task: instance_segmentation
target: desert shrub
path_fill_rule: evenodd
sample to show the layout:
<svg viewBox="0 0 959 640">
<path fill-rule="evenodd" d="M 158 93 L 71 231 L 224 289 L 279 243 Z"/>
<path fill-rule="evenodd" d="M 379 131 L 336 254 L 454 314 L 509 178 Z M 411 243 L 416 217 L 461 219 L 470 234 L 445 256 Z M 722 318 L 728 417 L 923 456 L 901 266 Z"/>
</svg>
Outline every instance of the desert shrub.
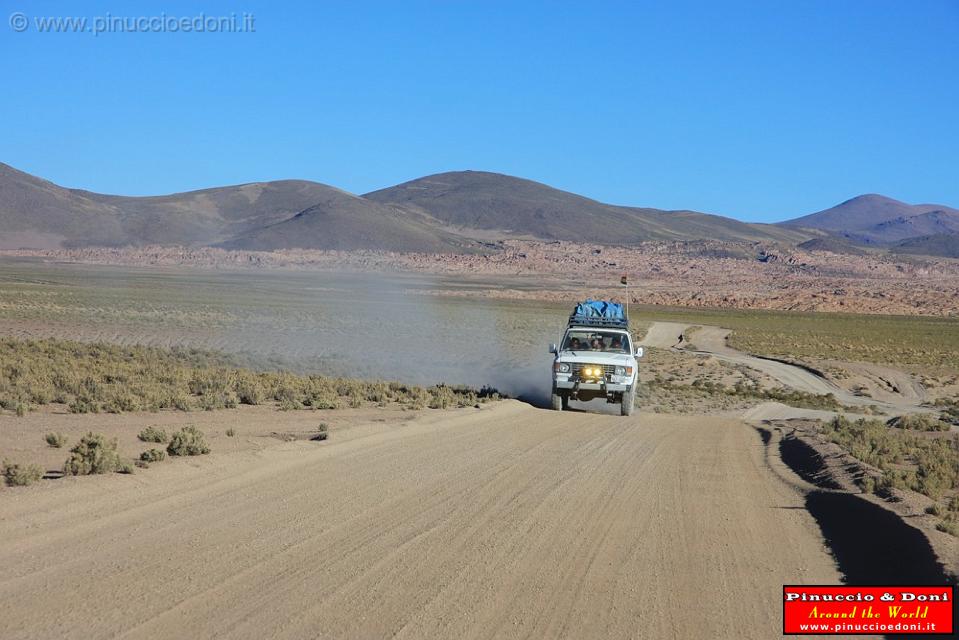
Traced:
<svg viewBox="0 0 959 640">
<path fill-rule="evenodd" d="M 298 405 L 303 394 L 301 389 L 302 385 L 300 380 L 291 374 L 285 374 L 281 373 L 270 376 L 266 380 L 271 388 L 271 394 L 274 400 L 281 403 L 295 403 Z"/>
<path fill-rule="evenodd" d="M 71 449 L 71 454 L 64 464 L 64 475 L 85 475 L 106 473 L 116 471 L 120 465 L 116 439 L 109 440 L 103 435 L 90 432 L 80 440 L 80 442 Z"/>
<path fill-rule="evenodd" d="M 284 398 L 283 400 L 279 401 L 278 408 L 281 411 L 289 411 L 301 409 L 302 405 L 296 400 L 291 398 Z"/>
<path fill-rule="evenodd" d="M 233 374 L 229 369 L 221 368 L 214 369 L 203 369 L 195 370 L 191 373 L 188 385 L 189 392 L 193 395 L 198 396 L 210 394 L 225 394 L 231 387 L 233 383 Z"/>
<path fill-rule="evenodd" d="M 231 437 L 231 438 L 236 436 L 236 432 L 234 428 L 231 427 L 226 430 L 225 434 L 227 437 Z"/>
<path fill-rule="evenodd" d="M 180 411 L 189 412 L 192 408 L 189 398 L 183 394 L 178 393 L 172 395 L 170 401 L 172 408 Z"/>
<path fill-rule="evenodd" d="M 486 385 L 484 385 L 480 390 L 478 395 L 481 401 L 498 400 L 502 398 L 501 394 L 496 388 Z"/>
<path fill-rule="evenodd" d="M 34 483 L 42 479 L 44 472 L 40 466 L 35 464 L 23 465 L 4 461 L 3 466 L 2 473 L 6 483 L 9 486 L 26 486 Z"/>
<path fill-rule="evenodd" d="M 954 434 L 942 434 L 935 437 L 922 437 L 912 432 L 890 427 L 882 421 L 861 419 L 854 422 L 840 415 L 822 427 L 822 432 L 827 438 L 847 451 L 854 457 L 882 471 L 882 475 L 875 487 L 875 493 L 882 495 L 887 494 L 893 489 L 906 489 L 924 494 L 936 499 L 959 487 L 959 437 Z"/>
<path fill-rule="evenodd" d="M 260 380 L 251 372 L 240 372 L 237 376 L 235 384 L 235 393 L 240 404 L 253 405 L 258 405 L 263 403 L 266 399 L 266 395 Z"/>
<path fill-rule="evenodd" d="M 408 408 L 416 410 L 422 409 L 426 407 L 430 400 L 430 395 L 428 391 L 424 389 L 415 387 L 409 389 L 408 393 L 406 395 L 404 404 Z"/>
<path fill-rule="evenodd" d="M 352 392 L 348 397 L 348 403 L 351 408 L 358 408 L 362 406 L 364 399 L 358 392 Z"/>
<path fill-rule="evenodd" d="M 433 408 L 466 407 L 475 406 L 478 402 L 488 400 L 495 391 L 490 388 L 486 387 L 478 394 L 474 389 L 461 385 L 450 386 L 441 384 L 428 388 L 429 400 L 428 407 Z M 482 395 L 486 393 L 491 395 Z"/>
<path fill-rule="evenodd" d="M 102 405 L 105 412 L 117 414 L 127 412 L 132 412 L 140 409 L 140 400 L 134 395 L 127 391 L 118 391 L 109 395 Z"/>
<path fill-rule="evenodd" d="M 142 452 L 139 459 L 144 462 L 150 463 L 159 462 L 166 458 L 166 452 L 161 449 L 152 448 Z"/>
<path fill-rule="evenodd" d="M 127 461 L 122 461 L 117 464 L 116 472 L 122 474 L 134 474 L 134 465 Z"/>
<path fill-rule="evenodd" d="M 64 434 L 52 432 L 45 435 L 45 440 L 47 444 L 51 447 L 56 448 L 61 448 L 67 443 L 67 438 Z"/>
<path fill-rule="evenodd" d="M 339 399 L 335 392 L 329 391 L 321 391 L 308 397 L 306 405 L 319 410 L 334 410 L 339 408 Z"/>
<path fill-rule="evenodd" d="M 210 453 L 210 449 L 206 443 L 202 432 L 192 425 L 184 426 L 180 431 L 174 433 L 167 448 L 167 453 L 172 456 L 192 456 L 206 454 Z"/>
<path fill-rule="evenodd" d="M 455 395 L 448 386 L 440 386 L 432 387 L 428 390 L 429 396 L 428 406 L 433 409 L 444 409 L 455 404 L 456 400 Z"/>
<path fill-rule="evenodd" d="M 59 395 L 53 387 L 44 383 L 39 383 L 29 390 L 29 403 L 35 405 L 45 405 L 51 403 Z"/>
<path fill-rule="evenodd" d="M 150 426 L 141 431 L 138 435 L 138 439 L 144 442 L 161 443 L 166 443 L 168 440 L 168 436 L 165 430 Z"/>
<path fill-rule="evenodd" d="M 759 401 L 776 401 L 793 407 L 829 410 L 835 410 L 843 408 L 833 394 L 814 394 L 784 387 L 772 388 L 765 388 L 739 380 L 730 388 L 719 382 L 702 378 L 695 378 L 689 385 L 679 384 L 670 379 L 658 375 L 645 386 L 679 392 L 692 392 L 704 397 L 726 396 Z"/>
<path fill-rule="evenodd" d="M 33 406 L 54 402 L 67 404 L 72 413 L 151 411 L 174 409 L 186 411 L 232 408 L 239 404 L 258 405 L 273 401 L 283 408 L 337 409 L 345 404 L 356 407 L 367 401 L 382 405 L 393 401 L 414 409 L 433 404 L 440 406 L 465 406 L 478 398 L 482 400 L 499 397 L 493 390 L 478 392 L 452 387 L 453 397 L 445 389 L 435 393 L 397 382 L 374 382 L 317 375 L 297 375 L 285 372 L 259 372 L 237 366 L 237 359 L 210 352 L 189 349 L 87 344 L 62 340 L 19 340 L 0 337 L 0 408 L 23 415 Z"/>
<path fill-rule="evenodd" d="M 310 439 L 316 441 L 322 441 L 327 440 L 329 436 L 328 429 L 328 425 L 325 423 L 321 423 L 317 428 L 317 433 Z"/>
<path fill-rule="evenodd" d="M 99 413 L 100 408 L 98 403 L 90 398 L 85 396 L 77 396 L 68 406 L 71 413 L 81 414 L 90 413 Z"/>
<path fill-rule="evenodd" d="M 959 488 L 959 456 L 951 455 L 946 441 L 935 441 L 915 455 L 917 459 L 916 482 L 914 489 L 932 498 L 938 498 L 954 488 Z"/>
<path fill-rule="evenodd" d="M 938 398 L 933 404 L 942 411 L 941 418 L 943 420 L 959 426 L 959 397 L 955 397 L 951 398 Z"/>
<path fill-rule="evenodd" d="M 905 415 L 891 419 L 888 423 L 891 426 L 902 429 L 920 431 L 947 431 L 951 428 L 948 423 L 940 419 L 939 415 L 922 413 L 923 414 L 911 414 Z"/>
<path fill-rule="evenodd" d="M 199 408 L 207 411 L 236 408 L 237 404 L 237 399 L 231 392 L 221 391 L 208 391 L 200 397 L 197 403 Z"/>
</svg>

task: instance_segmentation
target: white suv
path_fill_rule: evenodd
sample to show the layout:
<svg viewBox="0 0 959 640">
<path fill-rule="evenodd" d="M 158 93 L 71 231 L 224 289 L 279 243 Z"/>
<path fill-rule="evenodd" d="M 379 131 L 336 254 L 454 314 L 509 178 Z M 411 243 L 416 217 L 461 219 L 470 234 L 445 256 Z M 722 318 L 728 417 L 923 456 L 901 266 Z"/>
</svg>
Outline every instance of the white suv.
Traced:
<svg viewBox="0 0 959 640">
<path fill-rule="evenodd" d="M 608 403 L 620 403 L 622 416 L 630 416 L 633 411 L 638 375 L 638 360 L 643 354 L 642 346 L 634 349 L 626 321 L 572 316 L 560 346 L 552 344 L 549 351 L 555 355 L 553 366 L 552 406 L 553 410 L 566 410 L 570 399 L 586 401 L 605 397 Z"/>
</svg>

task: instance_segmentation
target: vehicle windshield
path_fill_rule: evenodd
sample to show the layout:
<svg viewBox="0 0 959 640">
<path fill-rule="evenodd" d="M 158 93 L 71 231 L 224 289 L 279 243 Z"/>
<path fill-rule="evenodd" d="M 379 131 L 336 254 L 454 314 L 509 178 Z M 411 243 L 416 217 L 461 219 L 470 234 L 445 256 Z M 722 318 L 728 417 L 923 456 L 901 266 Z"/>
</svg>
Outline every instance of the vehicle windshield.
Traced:
<svg viewBox="0 0 959 640">
<path fill-rule="evenodd" d="M 567 333 L 563 346 L 563 350 L 582 351 L 601 351 L 619 353 L 630 353 L 629 339 L 621 333 L 585 330 L 579 331 L 574 330 Z"/>
</svg>

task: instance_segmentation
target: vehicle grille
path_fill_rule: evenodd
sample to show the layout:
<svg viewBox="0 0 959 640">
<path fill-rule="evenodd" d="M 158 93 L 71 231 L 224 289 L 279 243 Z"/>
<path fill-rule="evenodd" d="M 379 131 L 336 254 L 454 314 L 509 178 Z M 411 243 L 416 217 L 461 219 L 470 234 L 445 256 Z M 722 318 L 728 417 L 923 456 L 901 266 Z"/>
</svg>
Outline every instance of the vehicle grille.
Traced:
<svg viewBox="0 0 959 640">
<path fill-rule="evenodd" d="M 603 365 L 583 363 L 573 363 L 571 367 L 571 373 L 576 376 L 580 375 L 582 368 L 587 367 L 592 368 L 602 366 L 604 377 L 608 379 L 613 373 L 614 375 L 615 365 Z"/>
</svg>

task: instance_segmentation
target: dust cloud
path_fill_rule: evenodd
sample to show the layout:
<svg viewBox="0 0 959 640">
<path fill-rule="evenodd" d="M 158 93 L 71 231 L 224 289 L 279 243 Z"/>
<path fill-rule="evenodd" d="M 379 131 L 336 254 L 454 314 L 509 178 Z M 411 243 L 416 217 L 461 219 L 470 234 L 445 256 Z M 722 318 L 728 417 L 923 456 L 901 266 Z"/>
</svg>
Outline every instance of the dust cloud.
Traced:
<svg viewBox="0 0 959 640">
<path fill-rule="evenodd" d="M 257 313 L 245 313 L 236 330 L 241 334 L 226 341 L 241 343 L 274 363 L 302 372 L 391 380 L 423 385 L 444 384 L 494 388 L 502 393 L 538 406 L 549 406 L 551 357 L 547 346 L 558 339 L 566 318 L 559 310 L 534 303 L 506 302 L 486 299 L 437 296 L 432 291 L 465 285 L 429 275 L 314 274 L 291 275 L 290 279 L 271 288 L 268 298 L 257 301 Z"/>
</svg>

